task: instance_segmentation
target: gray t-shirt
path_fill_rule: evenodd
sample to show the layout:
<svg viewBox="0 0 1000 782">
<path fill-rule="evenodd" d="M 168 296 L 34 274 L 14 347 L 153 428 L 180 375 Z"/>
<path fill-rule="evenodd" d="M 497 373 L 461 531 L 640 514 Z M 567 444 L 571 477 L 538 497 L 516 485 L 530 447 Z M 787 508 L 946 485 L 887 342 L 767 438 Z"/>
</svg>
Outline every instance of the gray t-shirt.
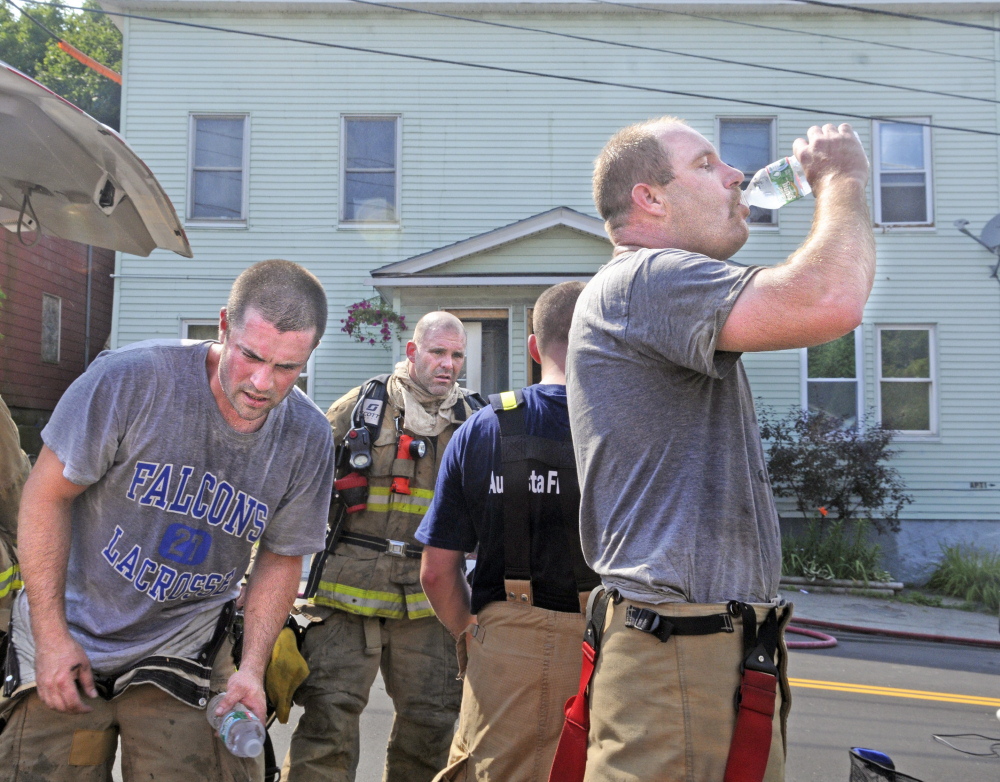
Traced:
<svg viewBox="0 0 1000 782">
<path fill-rule="evenodd" d="M 717 338 L 742 288 L 761 267 L 745 267 L 678 250 L 642 250 L 617 257 L 599 271 L 580 296 L 572 323 L 567 370 L 568 401 L 582 494 L 581 539 L 586 560 L 606 584 L 630 598 L 651 603 L 675 601 L 710 603 L 735 599 L 766 603 L 777 596 L 780 565 L 779 529 L 749 385 L 738 353 L 716 351 Z"/>
<path fill-rule="evenodd" d="M 322 548 L 332 487 L 332 439 L 329 425 L 319 408 L 297 389 L 271 411 L 260 431 L 238 434 L 224 420 L 211 391 L 206 372 L 206 357 L 210 344 L 172 340 L 141 343 L 101 355 L 65 392 L 41 437 L 65 466 L 64 477 L 88 488 L 73 503 L 71 547 L 67 573 L 66 612 L 72 636 L 81 643 L 96 671 L 111 674 L 157 650 L 205 612 L 214 611 L 237 594 L 255 541 L 274 553 L 289 556 L 308 555 Z"/>
</svg>

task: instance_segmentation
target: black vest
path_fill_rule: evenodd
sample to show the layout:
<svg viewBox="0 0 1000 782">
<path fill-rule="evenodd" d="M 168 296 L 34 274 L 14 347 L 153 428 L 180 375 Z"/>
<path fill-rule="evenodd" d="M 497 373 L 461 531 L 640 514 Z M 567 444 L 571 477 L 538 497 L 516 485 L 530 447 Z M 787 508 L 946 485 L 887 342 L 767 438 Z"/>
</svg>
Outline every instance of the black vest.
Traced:
<svg viewBox="0 0 1000 782">
<path fill-rule="evenodd" d="M 579 513 L 580 495 L 571 438 L 553 439 L 529 433 L 526 426 L 526 407 L 522 391 L 490 395 L 490 403 L 498 418 L 502 461 L 494 466 L 489 499 L 486 505 L 488 535 L 481 536 L 478 562 L 473 580 L 473 613 L 492 600 L 505 600 L 504 578 L 530 580 L 536 606 L 552 610 L 579 613 L 579 592 L 588 591 L 601 582 L 584 561 L 579 540 Z"/>
</svg>

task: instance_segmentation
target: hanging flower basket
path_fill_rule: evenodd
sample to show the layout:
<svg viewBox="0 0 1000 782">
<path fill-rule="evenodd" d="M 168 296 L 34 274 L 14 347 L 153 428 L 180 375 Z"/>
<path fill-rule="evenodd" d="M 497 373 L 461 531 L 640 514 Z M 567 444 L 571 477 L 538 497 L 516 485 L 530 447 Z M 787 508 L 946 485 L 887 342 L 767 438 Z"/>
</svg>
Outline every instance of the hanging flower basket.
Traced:
<svg viewBox="0 0 1000 782">
<path fill-rule="evenodd" d="M 341 330 L 356 342 L 382 346 L 385 350 L 390 350 L 393 339 L 401 339 L 406 329 L 405 316 L 399 315 L 381 297 L 377 296 L 372 298 L 353 303 L 347 307 L 347 317 L 341 320 L 342 326 Z"/>
</svg>

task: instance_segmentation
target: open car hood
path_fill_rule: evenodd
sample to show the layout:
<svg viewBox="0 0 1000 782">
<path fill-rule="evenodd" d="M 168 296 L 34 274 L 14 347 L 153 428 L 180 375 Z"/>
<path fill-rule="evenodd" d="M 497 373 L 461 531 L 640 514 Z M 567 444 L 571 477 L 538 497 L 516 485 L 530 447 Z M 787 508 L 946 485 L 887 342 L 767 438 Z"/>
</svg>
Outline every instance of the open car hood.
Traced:
<svg viewBox="0 0 1000 782">
<path fill-rule="evenodd" d="M 100 123 L 68 101 L 6 64 L 0 61 L 0 226 L 17 233 L 19 225 L 24 241 L 31 242 L 38 226 L 43 234 L 147 257 L 157 246 L 192 258 L 191 247 L 171 202 L 151 171 L 117 132 Z"/>
</svg>

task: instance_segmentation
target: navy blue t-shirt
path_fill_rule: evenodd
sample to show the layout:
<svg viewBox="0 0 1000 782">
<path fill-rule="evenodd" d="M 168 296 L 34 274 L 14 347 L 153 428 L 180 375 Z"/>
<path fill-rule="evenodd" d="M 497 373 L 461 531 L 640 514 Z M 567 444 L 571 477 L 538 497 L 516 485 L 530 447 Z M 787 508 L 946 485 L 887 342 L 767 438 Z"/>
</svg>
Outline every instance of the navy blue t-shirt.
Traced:
<svg viewBox="0 0 1000 782">
<path fill-rule="evenodd" d="M 477 613 L 487 602 L 505 600 L 503 581 L 503 504 L 499 418 L 490 406 L 473 414 L 456 432 L 447 446 L 437 479 L 434 497 L 417 531 L 416 538 L 424 544 L 448 550 L 471 552 L 479 547 L 472 585 L 472 613 Z M 542 491 L 532 494 L 531 565 L 534 605 L 553 610 L 579 612 L 578 590 L 596 586 L 600 581 L 583 563 L 578 530 L 578 489 L 574 470 L 562 470 L 555 481 L 540 464 L 529 476 Z M 525 405 L 525 433 L 554 441 L 566 441 L 570 437 L 565 385 L 533 385 L 523 390 Z M 567 513 L 564 492 L 572 492 L 571 513 Z M 584 583 L 577 583 L 582 572 Z"/>
</svg>

